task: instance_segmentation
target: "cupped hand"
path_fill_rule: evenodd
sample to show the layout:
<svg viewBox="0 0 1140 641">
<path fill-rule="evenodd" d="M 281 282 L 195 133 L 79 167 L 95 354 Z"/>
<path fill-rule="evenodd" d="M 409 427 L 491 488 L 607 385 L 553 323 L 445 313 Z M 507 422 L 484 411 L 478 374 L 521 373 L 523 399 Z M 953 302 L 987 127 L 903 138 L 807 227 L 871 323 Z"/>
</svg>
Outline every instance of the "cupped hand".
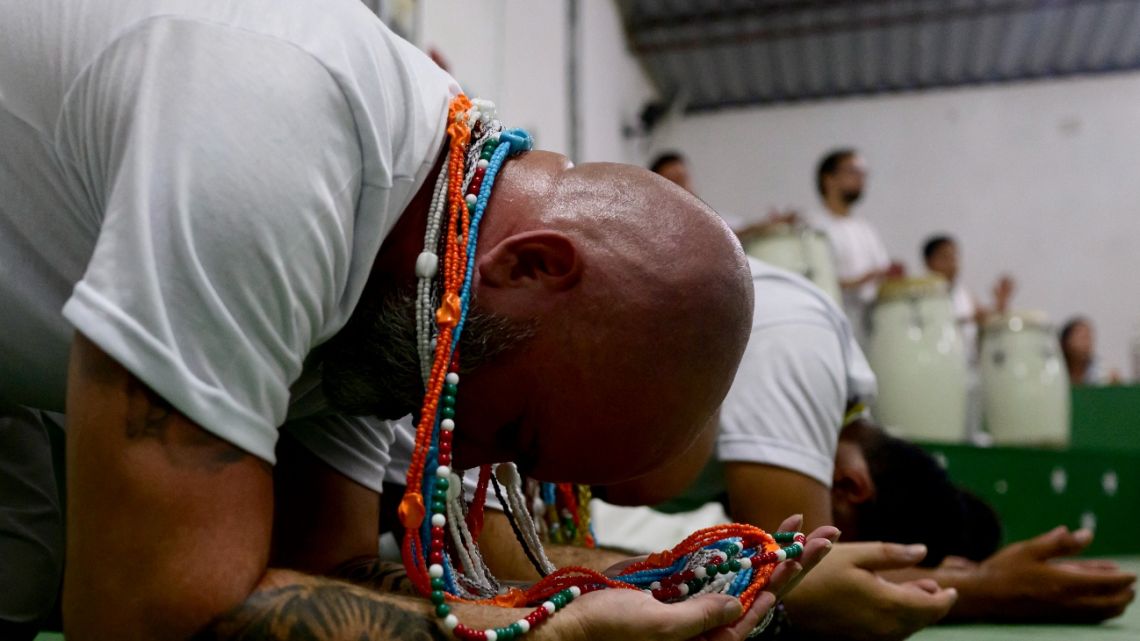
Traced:
<svg viewBox="0 0 1140 641">
<path fill-rule="evenodd" d="M 942 589 L 934 580 L 926 579 L 902 583 L 893 583 L 879 576 L 877 572 L 914 567 L 926 554 L 924 545 L 907 546 L 877 542 L 842 544 L 836 545 L 830 555 L 786 600 L 790 620 L 798 636 L 853 641 L 902 639 L 944 617 L 958 598 L 955 589 Z"/>
<path fill-rule="evenodd" d="M 978 565 L 975 589 L 971 589 L 970 599 L 989 604 L 989 608 L 978 616 L 989 620 L 1093 623 L 1120 616 L 1134 598 L 1136 574 L 1121 571 L 1112 562 L 1085 560 L 1067 560 L 1063 558 L 1081 553 L 1092 542 L 1093 534 L 1088 530 L 1071 531 L 1062 526 L 1034 538 L 1008 545 Z"/>
<path fill-rule="evenodd" d="M 804 552 L 798 560 L 781 563 L 773 573 L 766 590 L 759 595 L 743 617 L 740 603 L 736 598 L 724 595 L 703 595 L 675 604 L 663 604 L 641 591 L 627 590 L 604 590 L 584 595 L 566 610 L 553 638 L 593 640 L 621 639 L 727 641 L 740 641 L 748 635 L 782 596 L 792 589 L 801 576 L 816 566 L 829 552 L 839 533 L 835 527 L 824 526 L 809 534 L 804 545 Z M 802 516 L 796 515 L 785 520 L 780 527 L 780 531 L 797 531 L 802 525 Z M 612 576 L 637 558 L 616 565 L 605 573 Z"/>
<path fill-rule="evenodd" d="M 674 604 L 663 604 L 641 590 L 608 589 L 583 595 L 551 620 L 549 632 L 553 634 L 536 638 L 564 641 L 625 641 L 629 639 L 652 641 L 687 641 L 691 639 L 710 641 L 741 641 L 748 633 L 775 604 L 772 594 L 762 593 L 742 619 L 742 607 L 738 599 L 727 595 L 705 594 Z"/>
<path fill-rule="evenodd" d="M 766 591 L 770 592 L 778 599 L 782 599 L 815 567 L 829 554 L 834 544 L 838 541 L 840 534 L 839 530 L 832 526 L 822 526 L 807 535 L 803 553 L 797 561 L 783 563 L 774 571 Z M 783 521 L 777 531 L 798 531 L 803 525 L 803 515 L 793 515 Z"/>
</svg>

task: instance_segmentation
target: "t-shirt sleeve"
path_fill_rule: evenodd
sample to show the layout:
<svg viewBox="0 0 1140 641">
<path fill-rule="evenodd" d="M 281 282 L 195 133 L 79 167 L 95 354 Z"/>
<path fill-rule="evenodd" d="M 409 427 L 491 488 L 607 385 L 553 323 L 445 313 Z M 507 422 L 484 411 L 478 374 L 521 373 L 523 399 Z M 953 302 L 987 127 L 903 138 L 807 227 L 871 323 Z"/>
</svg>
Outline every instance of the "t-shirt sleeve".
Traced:
<svg viewBox="0 0 1140 641">
<path fill-rule="evenodd" d="M 414 449 L 415 443 L 416 426 L 412 416 L 406 416 L 394 421 L 389 421 L 390 427 L 393 433 L 393 441 L 389 450 L 390 460 L 385 473 L 384 482 L 400 485 L 406 485 L 407 475 Z"/>
<path fill-rule="evenodd" d="M 378 493 L 383 493 L 382 487 L 391 462 L 390 449 L 394 440 L 393 425 L 387 421 L 371 417 L 356 417 L 340 415 L 330 415 L 315 418 L 290 421 L 281 428 L 324 463 L 355 482 Z"/>
<path fill-rule="evenodd" d="M 68 91 L 59 129 L 59 144 L 73 163 L 103 219 L 89 222 L 99 230 L 94 254 L 63 312 L 74 327 L 204 429 L 271 463 L 278 427 L 285 420 L 290 384 L 300 373 L 303 359 L 325 330 L 347 278 L 361 160 L 352 115 L 337 84 L 321 64 L 289 43 L 232 28 L 181 18 L 158 18 L 145 23 L 110 44 Z"/>
<path fill-rule="evenodd" d="M 844 355 L 834 329 L 826 325 L 800 322 L 776 324 L 754 328 L 735 380 L 721 408 L 717 450 L 718 459 L 723 462 L 747 462 L 776 466 L 802 473 L 830 487 L 839 432 L 847 399 Z"/>
</svg>

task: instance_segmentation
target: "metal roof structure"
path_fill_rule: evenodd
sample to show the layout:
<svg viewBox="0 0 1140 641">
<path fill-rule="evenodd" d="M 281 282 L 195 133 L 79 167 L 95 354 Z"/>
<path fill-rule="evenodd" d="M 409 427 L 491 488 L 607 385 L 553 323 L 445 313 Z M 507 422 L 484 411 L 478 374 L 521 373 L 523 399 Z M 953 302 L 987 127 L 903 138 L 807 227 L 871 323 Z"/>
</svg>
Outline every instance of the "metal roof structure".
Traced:
<svg viewBox="0 0 1140 641">
<path fill-rule="evenodd" d="M 1140 69 L 1140 0 L 618 0 L 631 48 L 664 95 L 679 98 L 689 111 L 986 83 L 995 83 Z"/>
</svg>

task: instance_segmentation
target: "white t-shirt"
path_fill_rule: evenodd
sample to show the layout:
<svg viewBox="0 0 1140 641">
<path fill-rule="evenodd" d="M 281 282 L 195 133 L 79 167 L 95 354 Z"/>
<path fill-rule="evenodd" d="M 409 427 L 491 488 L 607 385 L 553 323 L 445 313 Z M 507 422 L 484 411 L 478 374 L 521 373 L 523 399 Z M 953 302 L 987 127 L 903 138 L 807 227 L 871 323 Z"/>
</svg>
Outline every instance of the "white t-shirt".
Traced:
<svg viewBox="0 0 1140 641">
<path fill-rule="evenodd" d="M 386 431 L 349 418 L 322 416 L 318 384 L 301 376 L 309 352 L 340 330 L 355 307 L 382 241 L 426 177 L 442 145 L 448 100 L 459 89 L 453 80 L 413 46 L 395 36 L 358 0 L 297 1 L 108 0 L 98 3 L 40 0 L 6 3 L 0 22 L 0 366 L 0 399 L 28 406 L 59 411 L 65 397 L 67 353 L 77 329 L 203 428 L 272 463 L 278 427 L 290 419 L 317 421 L 297 428 L 305 442 L 327 439 L 318 452 L 343 451 L 350 467 L 365 453 L 372 460 L 366 485 L 379 486 L 376 463 L 385 464 Z M 302 391 L 307 392 L 304 413 L 288 409 Z"/>
<path fill-rule="evenodd" d="M 393 441 L 389 450 L 391 461 L 385 472 L 385 482 L 401 485 L 406 485 L 407 474 L 414 448 L 416 427 L 411 416 L 406 416 L 398 420 L 389 422 L 390 427 L 393 431 Z"/>
<path fill-rule="evenodd" d="M 843 281 L 858 279 L 872 271 L 888 269 L 891 260 L 876 229 L 865 219 L 856 215 L 838 216 L 826 211 L 809 212 L 807 220 L 813 226 L 827 234 L 832 248 L 838 277 Z M 859 340 L 863 340 L 865 314 L 877 295 L 879 282 L 873 281 L 856 288 L 843 288 L 843 306 Z"/>
<path fill-rule="evenodd" d="M 963 283 L 959 281 L 950 288 L 950 295 L 953 313 L 971 364 L 976 363 L 978 355 L 978 326 L 976 320 L 976 305 L 972 295 Z"/>
<path fill-rule="evenodd" d="M 717 444 L 717 457 L 720 462 L 747 462 L 777 466 L 799 472 L 830 487 L 838 438 L 848 403 L 852 401 L 868 401 L 875 395 L 876 381 L 843 313 L 824 291 L 799 275 L 750 259 L 755 298 L 752 333 L 736 377 L 720 411 L 720 428 Z"/>
</svg>

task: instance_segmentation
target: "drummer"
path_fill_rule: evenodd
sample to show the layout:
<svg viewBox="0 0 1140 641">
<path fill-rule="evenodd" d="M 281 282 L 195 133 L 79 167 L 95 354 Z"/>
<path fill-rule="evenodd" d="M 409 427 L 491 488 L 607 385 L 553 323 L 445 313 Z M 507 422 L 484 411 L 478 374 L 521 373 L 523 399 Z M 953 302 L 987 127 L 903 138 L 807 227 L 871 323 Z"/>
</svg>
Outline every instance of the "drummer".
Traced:
<svg viewBox="0 0 1140 641">
<path fill-rule="evenodd" d="M 958 243 L 951 235 L 938 234 L 930 237 L 923 243 L 922 256 L 927 270 L 932 274 L 945 278 L 949 285 L 952 309 L 966 353 L 969 370 L 968 374 L 966 432 L 971 441 L 980 444 L 987 444 L 989 437 L 982 429 L 982 393 L 978 361 L 980 352 L 979 329 L 990 316 L 1006 313 L 1015 288 L 1014 280 L 1008 275 L 1004 274 L 997 279 L 992 289 L 994 303 L 992 307 L 984 307 L 960 279 L 960 251 Z"/>
<path fill-rule="evenodd" d="M 867 172 L 866 162 L 854 149 L 844 148 L 829 152 L 819 163 L 816 174 L 816 187 L 822 199 L 823 209 L 807 213 L 807 222 L 827 234 L 831 244 L 842 291 L 844 308 L 860 345 L 865 347 L 867 343 L 867 317 L 880 285 L 889 276 L 902 275 L 903 265 L 891 260 L 877 230 L 866 218 L 854 215 L 853 207 L 862 197 L 865 187 Z"/>
<path fill-rule="evenodd" d="M 768 216 L 761 221 L 745 222 L 737 216 L 718 210 L 719 214 L 742 242 L 764 235 L 776 225 L 794 223 L 798 218 L 798 213 L 790 209 L 782 211 L 774 209 L 769 211 Z M 657 155 L 648 167 L 652 171 L 673 182 L 696 196 L 691 175 L 686 158 L 679 151 L 666 151 Z"/>
<path fill-rule="evenodd" d="M 1006 313 L 1015 288 L 1015 282 L 1007 273 L 999 276 L 992 289 L 994 305 L 988 308 L 980 304 L 973 294 L 958 277 L 960 272 L 960 250 L 957 242 L 951 235 L 939 234 L 930 237 L 925 241 L 922 251 L 924 261 L 929 272 L 945 277 L 950 286 L 950 294 L 955 317 L 972 363 L 976 363 L 978 348 L 978 329 L 988 317 Z"/>
<path fill-rule="evenodd" d="M 1059 340 L 1071 383 L 1075 386 L 1104 385 L 1119 384 L 1121 379 L 1120 373 L 1116 370 L 1104 371 L 1095 355 L 1095 341 L 1092 323 L 1088 318 L 1077 315 L 1066 322 L 1059 333 Z"/>
<path fill-rule="evenodd" d="M 650 171 L 658 174 L 676 184 L 694 195 L 691 176 L 685 157 L 678 151 L 665 151 L 656 156 L 649 166 Z"/>
</svg>

